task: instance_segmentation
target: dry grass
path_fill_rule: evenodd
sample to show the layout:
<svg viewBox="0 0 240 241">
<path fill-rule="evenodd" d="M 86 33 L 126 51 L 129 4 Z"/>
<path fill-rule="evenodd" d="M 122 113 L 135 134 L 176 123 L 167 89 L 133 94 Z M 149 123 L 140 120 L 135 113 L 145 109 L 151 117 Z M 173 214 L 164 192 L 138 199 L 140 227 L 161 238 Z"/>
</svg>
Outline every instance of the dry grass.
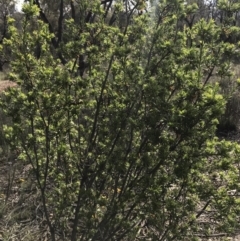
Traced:
<svg viewBox="0 0 240 241">
<path fill-rule="evenodd" d="M 0 158 L 0 241 L 4 240 L 15 241 L 21 240 L 32 241 L 32 240 L 43 241 L 50 240 L 47 238 L 48 232 L 42 213 L 40 202 L 40 195 L 33 177 L 29 172 L 31 172 L 31 168 L 27 165 L 18 160 L 16 156 L 10 156 L 12 155 L 5 156 L 1 155 Z"/>
</svg>

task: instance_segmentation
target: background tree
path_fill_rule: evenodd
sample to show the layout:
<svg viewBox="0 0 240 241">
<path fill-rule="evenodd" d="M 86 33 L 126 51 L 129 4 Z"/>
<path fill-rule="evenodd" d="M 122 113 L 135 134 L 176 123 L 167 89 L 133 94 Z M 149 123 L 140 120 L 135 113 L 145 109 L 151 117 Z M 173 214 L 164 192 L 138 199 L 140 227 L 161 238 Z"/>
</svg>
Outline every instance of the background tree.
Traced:
<svg viewBox="0 0 240 241">
<path fill-rule="evenodd" d="M 0 44 L 4 43 L 3 42 L 3 39 L 7 37 L 8 27 L 7 21 L 7 17 L 11 16 L 15 11 L 15 1 L 9 0 L 1 0 L 0 3 Z M 3 71 L 3 66 L 7 63 L 9 62 L 8 56 L 4 55 L 0 55 L 0 71 Z"/>
<path fill-rule="evenodd" d="M 233 234 L 238 227 L 239 203 L 239 175 L 238 162 L 240 150 L 238 144 L 218 139 L 215 135 L 218 119 L 224 111 L 226 101 L 219 93 L 219 85 L 210 81 L 216 68 L 222 77 L 230 74 L 230 59 L 237 46 L 220 40 L 221 28 L 213 19 L 200 19 L 191 26 L 187 24 L 184 29 L 178 24 L 189 13 L 183 1 L 160 1 L 156 7 L 156 13 L 138 14 L 138 2 L 131 3 L 126 23 L 122 29 L 116 24 L 106 24 L 106 8 L 111 2 L 82 1 L 74 3 L 84 13 L 78 23 L 72 18 L 64 21 L 63 37 L 59 37 L 59 24 L 55 31 L 47 19 L 40 2 L 35 1 L 23 7 L 24 16 L 22 29 L 19 33 L 10 19 L 9 31 L 12 38 L 4 40 L 4 46 L 11 47 L 13 58 L 11 65 L 10 79 L 18 84 L 18 88 L 10 88 L 1 99 L 1 107 L 14 124 L 5 126 L 6 137 L 13 150 L 17 149 L 20 160 L 32 166 L 36 183 L 41 194 L 41 208 L 45 218 L 51 240 L 140 240 L 196 240 L 196 237 L 209 237 L 220 233 Z M 113 12 L 118 22 L 118 14 L 124 11 L 127 2 L 115 2 Z M 36 44 L 41 45 L 41 54 L 36 56 Z M 84 58 L 84 69 L 78 62 Z M 192 6 L 191 15 L 198 9 Z M 36 24 L 32 32 L 32 22 Z"/>
<path fill-rule="evenodd" d="M 219 125 L 219 131 L 226 134 L 227 133 L 238 130 L 239 126 L 239 104 L 240 106 L 239 92 L 235 79 L 240 77 L 240 74 L 238 70 L 239 60 L 239 53 L 237 50 L 232 58 L 228 60 L 228 65 L 231 66 L 235 73 L 228 76 L 221 77 L 221 73 L 220 76 L 221 80 L 220 81 L 221 92 L 223 93 L 228 100 L 225 112 L 223 116 L 221 117 Z M 211 6 L 212 10 L 212 15 L 216 22 L 221 28 L 221 32 L 220 39 L 225 42 L 233 44 L 237 44 L 240 39 L 239 30 L 239 3 L 236 1 L 213 1 Z M 228 58 L 228 56 L 225 57 Z"/>
</svg>

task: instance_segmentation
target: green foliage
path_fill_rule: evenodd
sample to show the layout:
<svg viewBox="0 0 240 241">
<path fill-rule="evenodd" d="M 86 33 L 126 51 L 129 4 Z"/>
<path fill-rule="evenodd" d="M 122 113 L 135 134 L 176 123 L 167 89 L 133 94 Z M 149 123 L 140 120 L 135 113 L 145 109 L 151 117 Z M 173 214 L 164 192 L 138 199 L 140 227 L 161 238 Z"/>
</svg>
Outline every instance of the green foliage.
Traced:
<svg viewBox="0 0 240 241">
<path fill-rule="evenodd" d="M 220 42 L 221 28 L 212 20 L 200 20 L 190 28 L 185 26 L 183 30 L 179 27 L 179 20 L 188 11 L 193 11 L 195 7 L 185 9 L 182 1 L 160 1 L 158 14 L 153 17 L 146 14 L 132 16 L 132 21 L 128 23 L 124 29 L 105 24 L 103 11 L 99 4 L 85 2 L 79 5 L 83 8 L 92 8 L 92 12 L 97 15 L 97 21 L 86 22 L 79 25 L 71 20 L 67 21 L 65 32 L 65 39 L 59 48 L 52 48 L 54 35 L 43 21 L 37 19 L 35 31 L 31 32 L 31 21 L 36 19 L 39 12 L 34 4 L 24 8 L 25 16 L 21 33 L 12 25 L 9 29 L 12 38 L 4 41 L 5 45 L 11 47 L 14 60 L 11 64 L 10 79 L 18 84 L 18 88 L 12 88 L 5 92 L 1 99 L 1 106 L 7 116 L 11 117 L 13 124 L 5 127 L 5 133 L 10 145 L 20 152 L 19 159 L 32 165 L 41 194 L 43 211 L 51 234 L 51 240 L 56 240 L 56 233 L 61 232 L 72 241 L 79 240 L 184 240 L 188 239 L 195 240 L 196 236 L 209 230 L 225 231 L 231 233 L 237 225 L 236 218 L 239 213 L 239 199 L 229 191 L 239 192 L 239 181 L 237 164 L 240 148 L 237 144 L 218 140 L 215 136 L 216 126 L 227 102 L 219 92 L 219 84 L 210 82 L 213 71 L 217 67 L 223 77 L 229 75 L 229 66 L 222 56 L 228 56 L 228 62 L 234 49 L 231 44 Z M 80 56 L 84 56 L 87 66 L 81 75 L 77 63 Z M 35 57 L 35 48 L 40 42 L 42 55 Z M 212 215 L 206 223 L 201 222 L 209 211 Z M 63 66 L 59 57 L 59 50 L 66 62 Z"/>
</svg>

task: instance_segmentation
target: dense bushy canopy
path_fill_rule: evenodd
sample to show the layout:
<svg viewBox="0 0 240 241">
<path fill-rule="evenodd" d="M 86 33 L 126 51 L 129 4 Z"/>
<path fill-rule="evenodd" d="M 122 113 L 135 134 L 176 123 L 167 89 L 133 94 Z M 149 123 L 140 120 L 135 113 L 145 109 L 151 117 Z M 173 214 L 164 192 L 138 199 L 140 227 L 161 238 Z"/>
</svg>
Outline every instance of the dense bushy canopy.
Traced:
<svg viewBox="0 0 240 241">
<path fill-rule="evenodd" d="M 217 6 L 201 1 L 162 0 L 146 3 L 142 1 L 88 1 L 44 1 L 32 0 L 23 6 L 22 29 L 16 29 L 13 18 L 8 20 L 9 37 L 4 39 L 2 51 L 6 48 L 11 48 L 11 70 L 8 77 L 18 85 L 6 91 L 1 99 L 1 107 L 13 123 L 5 126 L 5 134 L 10 146 L 19 152 L 18 159 L 31 164 L 36 182 L 41 194 L 41 205 L 50 235 L 49 240 L 188 240 L 195 240 L 199 237 L 208 237 L 220 233 L 233 234 L 238 227 L 239 203 L 239 144 L 219 139 L 215 135 L 218 121 L 224 110 L 226 101 L 219 91 L 219 80 L 230 75 L 232 59 L 238 50 L 237 42 L 239 27 L 233 24 L 233 17 L 238 16 L 239 4 L 232 1 L 219 1 Z"/>
</svg>

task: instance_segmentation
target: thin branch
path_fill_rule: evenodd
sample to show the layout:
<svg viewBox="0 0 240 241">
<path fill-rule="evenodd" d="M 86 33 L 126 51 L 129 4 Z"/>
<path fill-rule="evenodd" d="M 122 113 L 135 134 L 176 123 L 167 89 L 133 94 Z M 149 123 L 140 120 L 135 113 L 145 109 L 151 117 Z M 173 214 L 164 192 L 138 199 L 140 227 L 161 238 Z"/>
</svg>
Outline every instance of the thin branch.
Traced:
<svg viewBox="0 0 240 241">
<path fill-rule="evenodd" d="M 211 202 L 211 198 L 210 200 L 208 200 L 204 207 L 201 209 L 203 210 L 201 210 L 197 213 L 196 218 L 199 218 L 204 212 Z"/>
</svg>

